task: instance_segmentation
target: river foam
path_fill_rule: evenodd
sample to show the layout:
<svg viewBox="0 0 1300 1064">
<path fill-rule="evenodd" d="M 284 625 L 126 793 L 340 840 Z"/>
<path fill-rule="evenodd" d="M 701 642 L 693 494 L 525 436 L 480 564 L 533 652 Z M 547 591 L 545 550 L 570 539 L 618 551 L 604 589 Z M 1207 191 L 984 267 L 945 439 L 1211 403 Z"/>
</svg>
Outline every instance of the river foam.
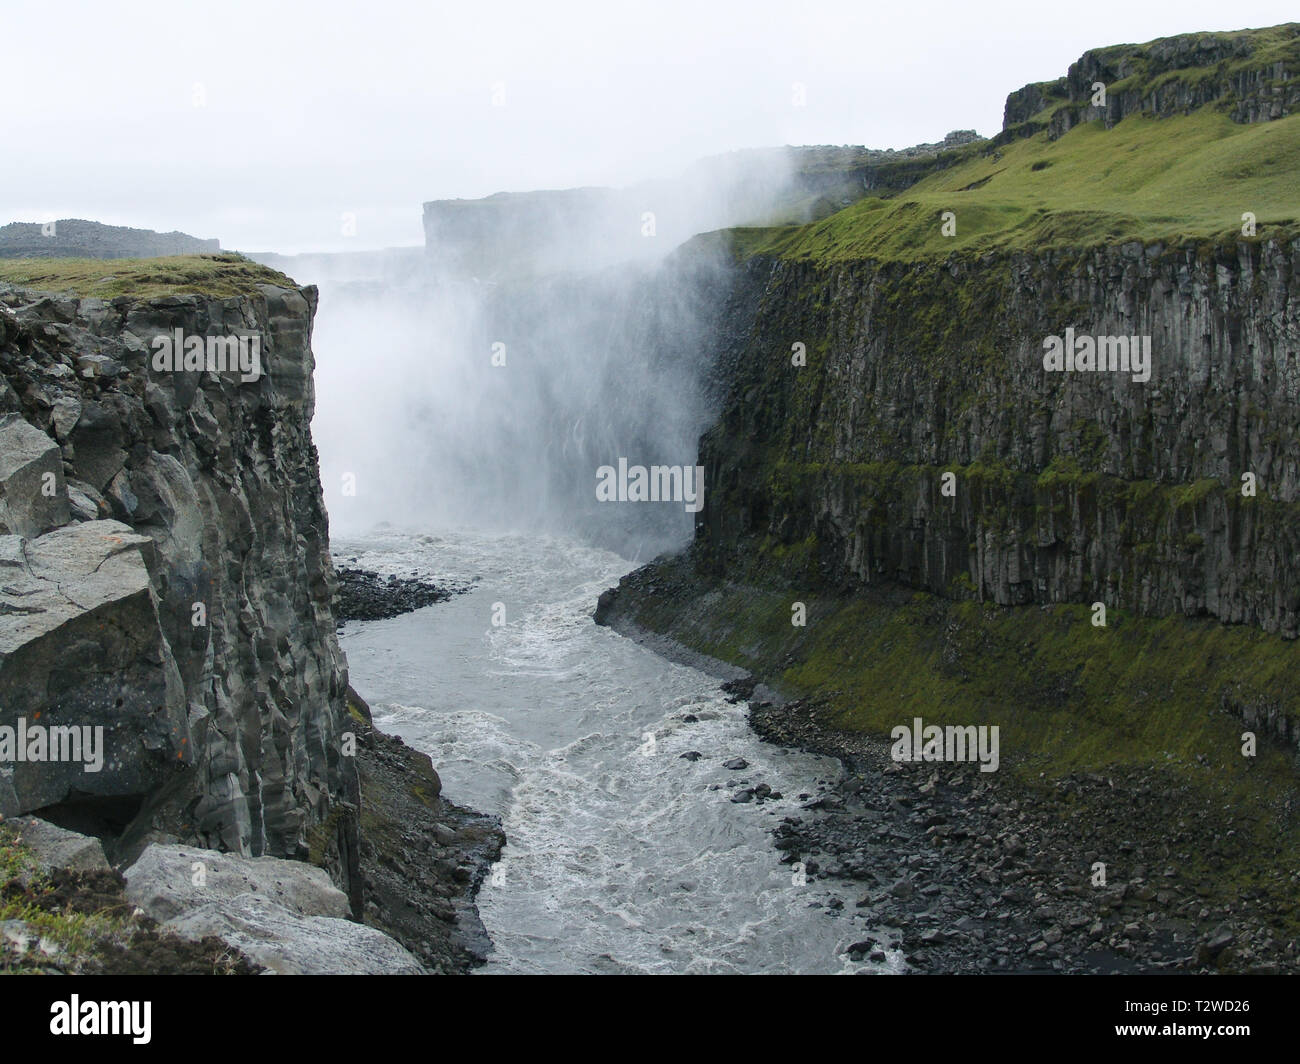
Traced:
<svg viewBox="0 0 1300 1064">
<path fill-rule="evenodd" d="M 591 621 L 596 597 L 631 567 L 623 557 L 562 539 L 457 532 L 434 535 L 382 530 L 366 538 L 334 543 L 336 562 L 392 573 L 474 585 L 469 594 L 390 620 L 349 624 L 342 635 L 354 685 L 371 703 L 378 724 L 431 755 L 451 800 L 502 816 L 509 845 L 479 896 L 480 912 L 496 949 L 482 973 L 844 972 L 864 970 L 844 956 L 848 945 L 864 936 L 852 912 L 830 914 L 816 880 L 799 885 L 772 845 L 770 830 L 840 772 L 836 761 L 763 743 L 748 728 L 744 704 L 729 704 L 714 676 L 671 662 Z M 738 786 L 762 782 L 785 797 L 743 805 L 729 800 Z M 749 768 L 729 771 L 723 761 L 744 757 Z M 504 606 L 504 625 L 491 622 Z"/>
</svg>

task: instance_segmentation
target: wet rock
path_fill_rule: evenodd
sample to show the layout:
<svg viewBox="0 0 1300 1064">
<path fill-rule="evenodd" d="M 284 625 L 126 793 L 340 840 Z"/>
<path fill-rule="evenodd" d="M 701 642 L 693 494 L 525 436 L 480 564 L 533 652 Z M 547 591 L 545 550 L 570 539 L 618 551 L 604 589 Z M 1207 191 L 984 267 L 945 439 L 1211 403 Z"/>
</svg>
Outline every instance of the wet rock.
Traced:
<svg viewBox="0 0 1300 1064">
<path fill-rule="evenodd" d="M 456 594 L 463 593 L 467 587 L 443 587 L 415 577 L 406 578 L 390 575 L 386 577 L 360 569 L 340 568 L 337 573 L 338 583 L 334 609 L 337 623 L 341 626 L 346 621 L 370 621 L 391 618 L 431 605 L 447 601 Z"/>
<path fill-rule="evenodd" d="M 723 767 L 730 770 L 742 770 L 749 767 L 749 763 L 742 757 L 736 757 L 723 762 Z"/>
<path fill-rule="evenodd" d="M 747 676 L 724 682 L 721 686 L 721 690 L 731 697 L 727 700 L 733 703 L 746 700 L 752 696 L 758 682 L 753 676 Z"/>
</svg>

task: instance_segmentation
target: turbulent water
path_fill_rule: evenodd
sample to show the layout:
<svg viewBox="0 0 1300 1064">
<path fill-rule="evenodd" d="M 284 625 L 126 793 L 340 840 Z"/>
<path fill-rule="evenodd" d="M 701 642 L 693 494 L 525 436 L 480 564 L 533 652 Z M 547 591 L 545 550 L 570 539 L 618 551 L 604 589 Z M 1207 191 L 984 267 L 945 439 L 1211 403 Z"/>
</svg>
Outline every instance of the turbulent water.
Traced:
<svg viewBox="0 0 1300 1064">
<path fill-rule="evenodd" d="M 563 539 L 454 533 L 427 535 L 384 531 L 334 544 L 335 562 L 474 586 L 472 592 L 386 622 L 350 623 L 342 636 L 354 685 L 371 703 L 378 724 L 431 755 L 451 800 L 502 816 L 509 846 L 479 895 L 480 912 L 496 949 L 482 973 L 710 972 L 837 972 L 862 969 L 843 954 L 862 935 L 851 910 L 832 915 L 815 880 L 800 886 L 772 846 L 770 830 L 840 772 L 834 761 L 761 743 L 747 728 L 744 704 L 728 704 L 715 677 L 668 661 L 590 620 L 598 595 L 632 566 L 617 555 Z M 758 804 L 729 801 L 740 782 L 765 783 L 786 797 Z M 749 762 L 747 770 L 726 770 L 721 763 L 737 756 Z M 704 755 L 694 763 L 679 756 L 694 749 Z"/>
</svg>

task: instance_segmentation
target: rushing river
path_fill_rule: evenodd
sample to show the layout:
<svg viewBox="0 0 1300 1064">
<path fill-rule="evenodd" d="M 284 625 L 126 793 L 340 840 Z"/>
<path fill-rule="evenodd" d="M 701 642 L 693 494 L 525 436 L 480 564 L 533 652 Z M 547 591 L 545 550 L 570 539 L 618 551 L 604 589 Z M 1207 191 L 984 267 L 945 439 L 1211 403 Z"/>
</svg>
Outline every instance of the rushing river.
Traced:
<svg viewBox="0 0 1300 1064">
<path fill-rule="evenodd" d="M 336 563 L 475 586 L 453 600 L 386 621 L 349 623 L 342 637 L 354 686 L 370 701 L 378 724 L 432 757 L 450 800 L 502 816 L 508 848 L 479 895 L 480 912 L 496 949 L 482 973 L 838 972 L 863 969 L 843 956 L 848 945 L 862 937 L 853 912 L 829 913 L 818 902 L 826 897 L 815 880 L 799 886 L 771 843 L 770 830 L 840 772 L 834 761 L 761 743 L 747 728 L 744 703 L 729 705 L 712 675 L 673 663 L 591 621 L 597 596 L 632 567 L 624 558 L 568 540 L 473 533 L 409 534 L 386 530 L 333 544 Z M 739 781 L 767 784 L 785 797 L 760 803 L 734 804 L 729 798 Z M 722 762 L 739 756 L 750 763 L 746 770 L 727 770 Z M 694 762 L 679 756 L 690 750 L 704 755 Z"/>
</svg>

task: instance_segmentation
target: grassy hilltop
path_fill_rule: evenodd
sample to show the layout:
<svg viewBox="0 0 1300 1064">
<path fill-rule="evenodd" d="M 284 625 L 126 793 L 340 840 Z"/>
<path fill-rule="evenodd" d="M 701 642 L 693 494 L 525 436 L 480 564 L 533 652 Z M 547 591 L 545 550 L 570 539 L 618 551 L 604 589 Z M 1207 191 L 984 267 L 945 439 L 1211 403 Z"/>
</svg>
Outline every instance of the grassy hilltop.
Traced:
<svg viewBox="0 0 1300 1064">
<path fill-rule="evenodd" d="M 250 294 L 259 283 L 297 289 L 297 283 L 282 273 L 235 254 L 215 254 L 133 259 L 64 259 L 42 258 L 0 260 L 0 281 L 36 290 L 74 293 L 79 296 L 109 299 L 120 296 L 147 299 L 170 295 L 197 294 L 221 298 Z"/>
<path fill-rule="evenodd" d="M 1240 236 L 1244 211 L 1255 214 L 1259 239 L 1295 237 L 1300 231 L 1300 113 L 1266 122 L 1234 122 L 1232 112 L 1241 95 L 1232 88 L 1254 73 L 1270 84 L 1279 69 L 1300 78 L 1300 24 L 1227 35 L 1199 35 L 1203 47 L 1230 39 L 1239 55 L 1212 63 L 1152 72 L 1151 45 L 1113 47 L 1089 53 L 1100 67 L 1132 72 L 1106 86 L 1110 98 L 1140 100 L 1139 107 L 1109 129 L 1098 111 L 1057 138 L 1053 119 L 1061 110 L 1080 107 L 1066 97 L 1066 80 L 1029 87 L 1044 106 L 1028 119 L 997 138 L 944 153 L 931 162 L 929 175 L 905 190 L 870 196 L 822 221 L 808 225 L 733 230 L 736 251 L 743 256 L 764 252 L 788 259 L 832 262 L 869 259 L 906 261 L 966 252 L 1074 247 L 1129 241 L 1173 243 L 1230 240 Z M 1213 100 L 1186 113 L 1158 115 L 1156 103 L 1182 87 L 1191 100 L 1217 92 L 1216 85 L 1224 88 Z M 940 218 L 945 210 L 956 214 L 956 234 L 944 236 Z"/>
</svg>

